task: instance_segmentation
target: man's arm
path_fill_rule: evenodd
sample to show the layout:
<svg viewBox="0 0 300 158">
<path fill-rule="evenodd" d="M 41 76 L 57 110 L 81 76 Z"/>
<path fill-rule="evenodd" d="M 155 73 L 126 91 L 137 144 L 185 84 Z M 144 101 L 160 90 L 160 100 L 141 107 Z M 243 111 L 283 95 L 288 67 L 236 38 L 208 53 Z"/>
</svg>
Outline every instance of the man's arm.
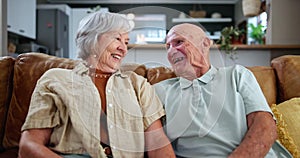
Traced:
<svg viewBox="0 0 300 158">
<path fill-rule="evenodd" d="M 19 158 L 38 158 L 43 157 L 60 158 L 60 156 L 55 153 L 48 148 L 47 149 L 46 145 L 49 142 L 52 131 L 53 130 L 49 128 L 47 129 L 33 129 L 27 130 L 23 132 L 22 133 L 19 145 L 20 149 L 19 150 Z"/>
<path fill-rule="evenodd" d="M 259 111 L 261 112 L 253 112 L 247 115 L 247 120 L 248 130 L 240 145 L 229 155 L 229 158 L 236 158 L 240 157 L 247 158 L 247 157 L 251 158 L 255 157 L 256 158 L 264 158 L 265 156 L 269 151 L 273 144 L 277 138 L 276 124 L 272 116 L 269 112 L 265 112 Z"/>
<path fill-rule="evenodd" d="M 155 158 L 159 157 L 170 158 L 174 158 L 176 157 L 172 147 L 169 141 L 169 140 L 165 134 L 162 127 L 161 121 L 159 119 L 155 121 L 147 128 L 147 129 L 145 132 L 145 140 L 147 153 L 149 158 Z"/>
</svg>

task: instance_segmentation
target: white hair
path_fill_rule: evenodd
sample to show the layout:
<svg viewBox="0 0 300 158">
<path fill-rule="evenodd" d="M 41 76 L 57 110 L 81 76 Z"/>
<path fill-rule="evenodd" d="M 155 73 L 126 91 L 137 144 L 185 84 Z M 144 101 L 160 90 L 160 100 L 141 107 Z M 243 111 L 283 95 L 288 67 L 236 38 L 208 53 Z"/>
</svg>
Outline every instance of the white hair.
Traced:
<svg viewBox="0 0 300 158">
<path fill-rule="evenodd" d="M 93 50 L 97 50 L 98 38 L 99 37 L 104 33 L 112 31 L 116 31 L 120 32 L 121 31 L 123 33 L 131 31 L 133 28 L 131 24 L 130 26 L 129 20 L 124 16 L 122 14 L 105 12 L 98 11 L 93 13 L 92 13 L 84 18 L 80 21 L 78 30 L 77 31 L 76 40 L 75 38 L 77 49 L 78 47 L 78 57 L 84 59 L 85 59 L 89 56 L 94 53 Z"/>
</svg>

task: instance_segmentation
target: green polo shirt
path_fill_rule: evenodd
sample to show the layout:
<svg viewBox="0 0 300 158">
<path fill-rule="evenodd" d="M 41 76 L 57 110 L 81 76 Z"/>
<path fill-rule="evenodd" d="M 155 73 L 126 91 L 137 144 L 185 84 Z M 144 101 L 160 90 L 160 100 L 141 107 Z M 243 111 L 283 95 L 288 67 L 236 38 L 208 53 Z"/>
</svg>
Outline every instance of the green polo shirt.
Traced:
<svg viewBox="0 0 300 158">
<path fill-rule="evenodd" d="M 249 70 L 242 66 L 236 65 L 237 66 L 217 68 L 211 66 L 209 71 L 199 78 L 190 81 L 184 78 L 179 77 L 163 81 L 154 85 L 166 111 L 166 123 L 164 126 L 165 131 L 172 143 L 174 149 L 177 156 L 188 157 L 227 157 L 234 149 L 238 147 L 247 131 L 247 124 L 246 115 L 252 112 L 259 111 L 266 111 L 272 113 L 262 92 L 254 76 Z M 277 157 L 272 148 L 266 157 L 271 158 Z M 286 155 L 290 156 L 286 150 L 282 150 Z"/>
</svg>

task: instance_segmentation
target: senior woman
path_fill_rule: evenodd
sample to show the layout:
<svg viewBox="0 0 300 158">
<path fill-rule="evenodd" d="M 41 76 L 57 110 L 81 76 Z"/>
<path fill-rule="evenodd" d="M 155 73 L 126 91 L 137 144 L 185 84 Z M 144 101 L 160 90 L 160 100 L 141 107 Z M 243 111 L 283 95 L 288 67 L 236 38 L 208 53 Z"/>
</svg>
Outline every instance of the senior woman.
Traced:
<svg viewBox="0 0 300 158">
<path fill-rule="evenodd" d="M 174 153 L 169 141 L 162 129 L 160 118 L 165 115 L 163 108 L 154 90 L 144 78 L 132 72 L 120 72 L 119 68 L 122 60 L 127 53 L 128 33 L 132 28 L 127 19 L 122 15 L 115 13 L 107 13 L 95 12 L 84 18 L 80 23 L 76 38 L 76 43 L 79 50 L 79 57 L 83 60 L 72 70 L 56 68 L 48 70 L 39 80 L 33 93 L 27 118 L 22 127 L 22 131 L 19 154 L 20 158 L 31 157 L 120 157 L 144 157 L 144 152 L 147 151 L 149 157 L 174 157 Z"/>
</svg>

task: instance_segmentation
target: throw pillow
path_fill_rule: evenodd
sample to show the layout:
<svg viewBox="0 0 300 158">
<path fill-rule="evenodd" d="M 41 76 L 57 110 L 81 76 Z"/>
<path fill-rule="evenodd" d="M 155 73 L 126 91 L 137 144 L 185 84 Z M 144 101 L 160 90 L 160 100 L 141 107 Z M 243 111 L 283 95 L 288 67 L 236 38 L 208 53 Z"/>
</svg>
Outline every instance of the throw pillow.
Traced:
<svg viewBox="0 0 300 158">
<path fill-rule="evenodd" d="M 278 105 L 274 104 L 271 107 L 272 110 L 277 120 L 277 126 L 278 138 L 281 144 L 286 147 L 286 148 L 293 156 L 294 157 L 300 157 L 300 151 L 299 153 L 300 143 L 300 135 L 298 131 L 300 127 L 300 114 L 299 116 L 300 110 L 300 98 L 293 98 L 289 100 L 279 104 Z"/>
</svg>

